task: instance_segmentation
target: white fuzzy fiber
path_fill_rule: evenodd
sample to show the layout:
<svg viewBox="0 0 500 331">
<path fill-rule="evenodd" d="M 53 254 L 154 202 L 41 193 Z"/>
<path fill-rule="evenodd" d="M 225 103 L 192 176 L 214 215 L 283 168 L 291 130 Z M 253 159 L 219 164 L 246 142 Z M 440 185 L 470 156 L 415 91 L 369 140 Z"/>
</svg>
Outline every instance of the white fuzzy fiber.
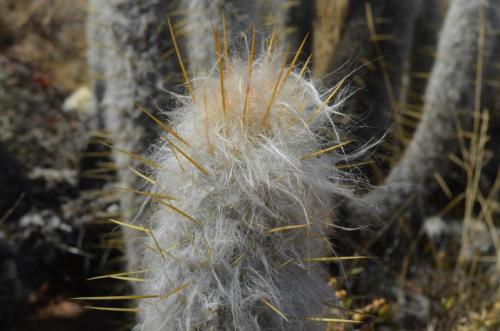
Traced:
<svg viewBox="0 0 500 331">
<path fill-rule="evenodd" d="M 284 54 L 265 55 L 254 60 L 250 82 L 247 62 L 240 59 L 228 60 L 223 71 L 225 108 L 222 101 L 219 71 L 215 69 L 205 77 L 196 77 L 192 82 L 192 94 L 178 97 L 179 107 L 169 115 L 175 132 L 189 144 L 166 132 L 152 157 L 161 167 L 153 172 L 152 192 L 172 196 L 175 200 L 159 200 L 153 196 L 153 214 L 142 222 L 142 226 L 150 228 L 153 234 L 147 241 L 142 263 L 148 271 L 141 286 L 142 295 L 160 296 L 141 300 L 137 331 L 168 330 L 324 330 L 326 324 L 309 321 L 308 317 L 325 316 L 327 304 L 335 301 L 334 291 L 327 285 L 321 264 L 306 260 L 315 257 L 331 256 L 332 250 L 326 236 L 335 216 L 335 208 L 341 200 L 352 197 L 353 176 L 335 167 L 338 162 L 345 163 L 349 158 L 340 148 L 313 157 L 309 154 L 340 143 L 343 138 L 334 124 L 339 122 L 342 97 L 339 92 L 326 106 L 323 102 L 333 89 L 320 94 L 311 81 L 298 75 L 298 70 L 283 67 Z M 179 149 L 203 169 L 198 169 Z M 165 138 L 174 143 L 177 148 L 166 142 Z M 281 82 L 275 91 L 280 76 Z"/>
</svg>

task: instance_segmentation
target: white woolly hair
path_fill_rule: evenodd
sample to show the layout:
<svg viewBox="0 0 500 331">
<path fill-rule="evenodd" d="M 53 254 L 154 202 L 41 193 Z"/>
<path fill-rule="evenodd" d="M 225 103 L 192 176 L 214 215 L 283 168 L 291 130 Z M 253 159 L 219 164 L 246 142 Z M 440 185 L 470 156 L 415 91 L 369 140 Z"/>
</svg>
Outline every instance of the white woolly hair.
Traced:
<svg viewBox="0 0 500 331">
<path fill-rule="evenodd" d="M 341 200 L 352 197 L 352 188 L 356 180 L 348 173 L 338 169 L 335 165 L 350 160 L 341 147 L 344 138 L 335 125 L 342 115 L 338 112 L 344 100 L 336 87 L 322 95 L 302 73 L 285 64 L 285 54 L 276 51 L 271 54 L 264 52 L 249 68 L 248 61 L 237 58 L 225 59 L 221 73 L 217 64 L 207 76 L 195 78 L 189 86 L 190 95 L 178 97 L 179 107 L 169 114 L 174 130 L 162 136 L 152 158 L 161 166 L 153 174 L 152 214 L 142 221 L 151 231 L 143 257 L 143 266 L 147 271 L 140 289 L 145 297 L 139 304 L 139 320 L 134 330 L 322 330 L 326 326 L 307 318 L 325 316 L 327 305 L 335 301 L 334 293 L 325 280 L 326 273 L 314 258 L 328 256 L 333 253 L 326 236 L 335 216 L 335 208 Z"/>
</svg>

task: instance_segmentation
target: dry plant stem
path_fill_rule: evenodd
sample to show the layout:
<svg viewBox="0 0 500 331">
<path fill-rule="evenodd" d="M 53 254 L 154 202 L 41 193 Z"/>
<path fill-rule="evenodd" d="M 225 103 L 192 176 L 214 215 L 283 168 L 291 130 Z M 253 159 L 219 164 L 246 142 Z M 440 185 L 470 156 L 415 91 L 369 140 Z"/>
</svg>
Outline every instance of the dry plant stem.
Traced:
<svg viewBox="0 0 500 331">
<path fill-rule="evenodd" d="M 456 138 L 457 122 L 465 126 L 474 110 L 475 96 L 481 87 L 475 89 L 473 84 L 482 83 L 476 81 L 476 68 L 478 49 L 479 27 L 479 11 L 482 0 L 453 0 L 451 4 L 440 35 L 436 59 L 425 94 L 425 110 L 411 142 L 400 161 L 391 171 L 385 182 L 385 186 L 372 192 L 364 200 L 375 206 L 382 220 L 386 220 L 415 193 L 425 196 L 432 187 L 431 183 L 434 172 L 445 173 L 448 164 L 447 159 L 450 152 L 457 148 L 458 143 Z M 484 1 L 487 14 L 484 21 L 485 31 L 492 31 L 498 27 L 500 8 L 500 4 L 494 1 Z M 493 49 L 498 40 L 497 36 L 486 36 L 481 52 L 485 67 L 492 61 Z"/>
<path fill-rule="evenodd" d="M 335 30 L 341 30 L 340 40 L 336 44 L 335 49 L 330 51 L 334 57 L 320 60 L 328 62 L 319 66 L 323 70 L 315 69 L 315 73 L 318 77 L 334 72 L 344 76 L 361 66 L 366 65 L 362 70 L 356 73 L 356 80 L 361 81 L 361 88 L 352 99 L 349 105 L 353 112 L 359 115 L 362 119 L 361 123 L 369 123 L 370 127 L 360 129 L 358 134 L 365 138 L 371 137 L 376 133 L 382 133 L 387 129 L 393 112 L 397 106 L 400 99 L 400 87 L 406 62 L 409 57 L 415 22 L 421 7 L 421 0 L 409 1 L 391 0 L 387 1 L 349 1 L 346 12 L 343 24 Z M 316 39 L 315 44 L 319 51 L 324 53 L 325 46 L 321 44 L 321 34 Z M 318 31 L 323 30 L 319 23 L 315 26 Z M 379 84 L 383 78 L 384 84 Z"/>
<path fill-rule="evenodd" d="M 466 254 L 465 253 L 469 245 L 469 232 L 473 221 L 474 213 L 474 206 L 478 197 L 479 189 L 479 182 L 482 171 L 484 159 L 484 151 L 487 139 L 489 116 L 488 110 L 482 112 L 482 99 L 484 68 L 484 57 L 486 33 L 485 18 L 485 5 L 484 0 L 480 4 L 478 10 L 478 31 L 474 94 L 474 99 L 472 125 L 472 136 L 469 143 L 469 147 L 468 151 L 462 151 L 466 166 L 467 182 L 465 202 L 465 207 L 462 238 L 462 243 L 460 255 L 460 259 L 463 260 Z M 493 46 L 490 52 L 494 50 Z"/>
<path fill-rule="evenodd" d="M 172 47 L 166 24 L 166 15 L 170 9 L 166 2 L 154 0 L 138 1 L 133 0 L 113 1 L 90 0 L 87 31 L 88 45 L 88 61 L 92 77 L 93 92 L 101 115 L 102 127 L 109 131 L 111 142 L 117 149 L 113 150 L 113 155 L 117 164 L 120 186 L 136 188 L 142 186 L 143 180 L 133 174 L 127 167 L 131 165 L 140 169 L 141 163 L 118 151 L 118 149 L 138 154 L 146 153 L 158 130 L 152 121 L 137 109 L 138 104 L 153 112 L 161 105 L 167 105 L 169 101 L 166 93 L 160 89 L 170 88 L 175 85 L 166 77 L 178 72 L 178 66 L 174 56 L 164 57 Z M 125 193 L 120 196 L 124 221 L 131 222 L 140 207 L 138 196 L 132 193 Z M 124 230 L 131 237 L 126 241 L 127 257 L 130 270 L 134 270 L 137 263 L 136 249 L 137 243 L 137 234 Z"/>
<path fill-rule="evenodd" d="M 329 61 L 324 60 L 334 58 L 338 43 L 339 43 L 348 11 L 349 4 L 349 0 L 337 0 L 333 1 L 329 0 L 316 0 L 316 18 L 314 21 L 314 42 L 313 46 L 315 63 L 313 69 L 313 74 L 316 76 L 320 76 L 329 73 Z"/>
</svg>

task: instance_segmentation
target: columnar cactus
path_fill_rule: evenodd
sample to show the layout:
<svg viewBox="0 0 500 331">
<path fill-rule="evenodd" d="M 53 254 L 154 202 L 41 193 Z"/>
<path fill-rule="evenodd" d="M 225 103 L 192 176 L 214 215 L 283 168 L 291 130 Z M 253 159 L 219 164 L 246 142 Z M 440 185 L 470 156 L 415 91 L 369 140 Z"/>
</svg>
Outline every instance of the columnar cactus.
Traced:
<svg viewBox="0 0 500 331">
<path fill-rule="evenodd" d="M 347 143 L 335 123 L 342 116 L 339 111 L 343 101 L 340 84 L 323 95 L 295 67 L 295 58 L 287 65 L 286 54 L 266 50 L 254 61 L 254 45 L 247 60 L 224 58 L 220 37 L 216 37 L 215 47 L 219 58 L 214 71 L 187 84 L 189 94 L 178 97 L 179 108 L 170 113 L 172 129 L 167 128 L 151 158 L 157 166 L 151 177 L 151 193 L 146 193 L 153 202 L 153 210 L 141 225 L 149 235 L 143 255 L 143 267 L 147 272 L 140 288 L 139 321 L 135 330 L 312 330 L 324 328 L 324 324 L 314 322 L 314 317 L 320 317 L 335 296 L 324 279 L 319 261 L 333 253 L 326 235 L 334 217 L 335 206 L 342 200 L 352 197 L 353 176 L 335 167 L 338 162 L 344 163 L 349 160 L 342 147 Z"/>
</svg>

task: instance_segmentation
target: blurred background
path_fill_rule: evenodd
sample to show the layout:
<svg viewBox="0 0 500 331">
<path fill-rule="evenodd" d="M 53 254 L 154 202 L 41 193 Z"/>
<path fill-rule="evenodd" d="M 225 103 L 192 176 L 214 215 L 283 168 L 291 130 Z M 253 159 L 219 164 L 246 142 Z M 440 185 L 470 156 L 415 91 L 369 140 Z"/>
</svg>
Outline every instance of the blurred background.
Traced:
<svg viewBox="0 0 500 331">
<path fill-rule="evenodd" d="M 91 97 L 86 59 L 86 38 L 85 31 L 87 8 L 87 1 L 43 0 L 0 0 L 0 111 L 0 330 L 112 330 L 118 325 L 125 325 L 124 318 L 114 321 L 101 314 L 83 310 L 81 303 L 67 299 L 86 293 L 109 293 L 99 289 L 103 283 L 88 284 L 85 279 L 107 269 L 113 269 L 121 261 L 112 261 L 120 256 L 111 249 L 112 227 L 100 225 L 118 209 L 117 199 L 106 188 L 108 180 L 112 180 L 112 174 L 95 174 L 88 170 L 95 167 L 98 151 L 88 145 L 91 133 L 86 113 Z"/>
</svg>

